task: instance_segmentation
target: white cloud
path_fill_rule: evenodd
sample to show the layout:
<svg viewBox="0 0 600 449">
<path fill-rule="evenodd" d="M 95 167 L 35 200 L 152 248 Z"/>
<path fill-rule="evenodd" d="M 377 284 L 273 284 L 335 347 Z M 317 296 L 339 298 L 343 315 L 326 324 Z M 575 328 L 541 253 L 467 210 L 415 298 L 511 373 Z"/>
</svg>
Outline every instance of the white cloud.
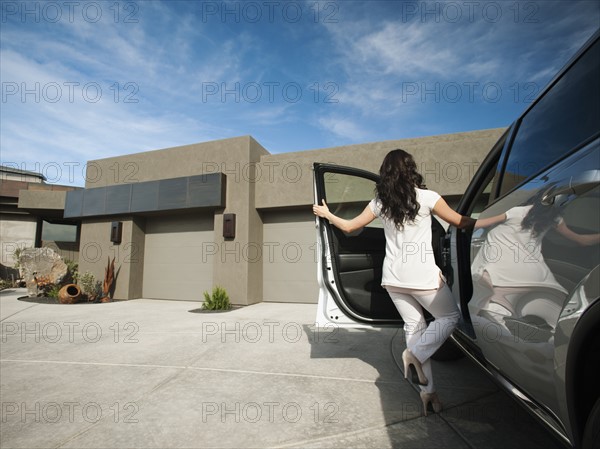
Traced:
<svg viewBox="0 0 600 449">
<path fill-rule="evenodd" d="M 351 141 L 358 142 L 365 139 L 370 134 L 356 123 L 350 119 L 336 116 L 328 116 L 319 118 L 318 122 L 321 127 L 328 132 L 332 133 L 346 141 Z"/>
<path fill-rule="evenodd" d="M 422 20 L 418 13 L 413 21 L 399 20 L 398 12 L 402 8 L 394 8 L 391 3 L 373 2 L 373 8 L 379 8 L 388 12 L 382 20 L 374 21 L 365 8 L 361 14 L 349 15 L 338 23 L 324 24 L 335 50 L 330 67 L 342 74 L 344 81 L 340 83 L 340 103 L 353 108 L 354 113 L 367 119 L 393 117 L 412 120 L 426 110 L 420 95 L 406 96 L 406 90 L 416 83 L 421 87 L 430 89 L 437 85 L 449 85 L 453 83 L 462 87 L 465 98 L 469 96 L 469 85 L 499 84 L 508 91 L 517 83 L 537 82 L 541 88 L 583 42 L 597 23 L 593 19 L 595 10 L 597 19 L 600 8 L 596 2 L 581 2 L 573 3 L 543 1 L 520 6 L 518 21 L 514 5 L 503 7 L 499 20 L 485 20 L 474 14 L 473 19 L 463 10 L 463 20 L 455 22 L 431 16 L 429 20 Z M 434 12 L 441 2 L 419 2 L 418 6 Z M 569 7 L 568 19 L 564 13 L 564 7 Z"/>
<path fill-rule="evenodd" d="M 2 28 L 1 69 L 4 95 L 15 89 L 16 95 L 7 95 L 2 100 L 1 138 L 2 160 L 28 169 L 51 164 L 77 163 L 83 167 L 88 160 L 220 138 L 234 134 L 228 127 L 229 120 L 217 120 L 217 107 L 202 103 L 201 92 L 202 82 L 220 80 L 238 80 L 244 72 L 243 59 L 250 49 L 259 47 L 247 34 L 240 33 L 218 42 L 204 36 L 193 27 L 191 19 L 177 15 L 154 1 L 143 5 L 148 16 L 137 24 L 115 23 L 109 20 L 92 23 L 81 21 L 48 24 L 49 31 L 21 24 Z M 157 33 L 153 24 L 164 24 L 163 20 L 177 24 L 166 34 Z M 161 21 L 155 23 L 150 16 L 159 13 Z M 73 183 L 64 177 L 52 181 L 62 183 Z M 38 91 L 22 97 L 23 89 Z M 81 185 L 83 181 L 80 175 L 75 183 Z M 263 120 L 268 120 L 268 114 L 263 113 Z M 81 90 L 87 83 L 89 90 Z"/>
</svg>

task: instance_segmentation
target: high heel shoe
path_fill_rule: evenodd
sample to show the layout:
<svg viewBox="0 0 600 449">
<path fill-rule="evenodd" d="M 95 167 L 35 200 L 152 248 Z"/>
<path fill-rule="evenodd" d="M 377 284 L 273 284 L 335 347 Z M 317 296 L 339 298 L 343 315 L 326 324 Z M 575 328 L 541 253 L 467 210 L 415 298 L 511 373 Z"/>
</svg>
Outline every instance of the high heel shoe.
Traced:
<svg viewBox="0 0 600 449">
<path fill-rule="evenodd" d="M 431 405 L 431 410 L 435 413 L 440 413 L 442 410 L 442 405 L 436 392 L 428 393 L 421 391 L 420 396 L 423 404 L 424 414 L 426 417 L 428 410 L 428 406 Z"/>
<path fill-rule="evenodd" d="M 416 384 L 424 386 L 428 385 L 428 380 L 423 371 L 420 361 L 407 349 L 402 353 L 402 358 L 404 366 L 404 375 L 405 379 L 408 379 L 408 375 L 409 369 L 411 374 L 411 381 Z"/>
</svg>

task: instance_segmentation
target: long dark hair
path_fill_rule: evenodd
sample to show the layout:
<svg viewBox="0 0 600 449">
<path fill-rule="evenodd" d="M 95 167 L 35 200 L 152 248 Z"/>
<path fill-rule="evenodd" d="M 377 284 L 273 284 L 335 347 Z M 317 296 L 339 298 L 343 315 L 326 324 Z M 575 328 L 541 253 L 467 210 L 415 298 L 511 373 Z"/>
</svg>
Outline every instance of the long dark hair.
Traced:
<svg viewBox="0 0 600 449">
<path fill-rule="evenodd" d="M 521 226 L 523 230 L 530 230 L 532 237 L 542 237 L 548 230 L 556 225 L 560 219 L 561 215 L 561 211 L 560 208 L 553 204 L 546 205 L 542 203 L 542 199 L 547 190 L 548 189 L 543 189 L 533 196 L 530 201 L 524 203 L 527 205 L 533 205 L 521 222 Z"/>
<path fill-rule="evenodd" d="M 382 205 L 381 214 L 394 222 L 397 228 L 401 229 L 406 221 L 414 221 L 418 213 L 420 206 L 416 199 L 416 192 L 415 188 L 425 188 L 423 177 L 417 171 L 417 167 L 412 155 L 401 149 L 396 149 L 389 152 L 383 160 L 380 170 L 380 179 L 376 186 L 376 193 L 378 198 Z"/>
</svg>

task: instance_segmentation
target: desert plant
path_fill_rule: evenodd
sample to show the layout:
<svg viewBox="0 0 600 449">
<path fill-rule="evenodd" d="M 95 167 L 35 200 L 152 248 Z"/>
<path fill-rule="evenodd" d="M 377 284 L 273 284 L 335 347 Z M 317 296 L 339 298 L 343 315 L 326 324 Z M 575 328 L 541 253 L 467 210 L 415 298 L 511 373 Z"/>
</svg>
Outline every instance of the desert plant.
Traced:
<svg viewBox="0 0 600 449">
<path fill-rule="evenodd" d="M 68 259 L 63 260 L 67 266 L 68 270 L 64 280 L 63 279 L 63 284 L 73 283 L 77 284 L 80 275 L 78 269 L 78 263 Z"/>
<path fill-rule="evenodd" d="M 81 286 L 83 293 L 87 296 L 89 301 L 94 301 L 101 293 L 101 283 L 95 279 L 95 275 L 87 271 L 79 276 L 79 282 Z"/>
<path fill-rule="evenodd" d="M 49 284 L 44 290 L 47 297 L 58 299 L 59 292 L 61 288 L 61 286 L 56 284 Z"/>
<path fill-rule="evenodd" d="M 112 263 L 108 257 L 108 263 L 105 269 L 105 277 L 102 286 L 102 295 L 101 302 L 107 302 L 111 301 L 110 295 L 111 291 L 114 281 L 115 277 L 114 268 L 115 259 L 113 256 Z"/>
<path fill-rule="evenodd" d="M 205 291 L 204 294 L 204 298 L 205 300 L 202 306 L 203 310 L 229 310 L 231 306 L 229 297 L 225 289 L 219 286 L 215 286 L 212 291 L 212 295 Z"/>
<path fill-rule="evenodd" d="M 22 264 L 20 260 L 21 255 L 25 249 L 28 249 L 25 247 L 20 247 L 16 249 L 15 250 L 12 257 L 13 257 L 14 263 L 13 268 L 19 271 L 19 275 L 21 273 L 20 271 L 22 267 Z"/>
</svg>

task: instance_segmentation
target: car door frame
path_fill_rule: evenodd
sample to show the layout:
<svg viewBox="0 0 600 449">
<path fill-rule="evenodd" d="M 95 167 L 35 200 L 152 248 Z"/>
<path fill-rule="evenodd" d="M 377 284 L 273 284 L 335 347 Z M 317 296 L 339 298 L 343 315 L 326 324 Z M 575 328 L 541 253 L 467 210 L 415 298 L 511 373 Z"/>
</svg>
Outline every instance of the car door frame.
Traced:
<svg viewBox="0 0 600 449">
<path fill-rule="evenodd" d="M 336 305 L 350 319 L 355 321 L 357 325 L 380 326 L 392 325 L 396 326 L 403 325 L 403 321 L 399 319 L 382 319 L 366 317 L 358 314 L 349 307 L 343 293 L 337 286 L 342 285 L 333 246 L 334 238 L 332 226 L 327 220 L 317 217 L 317 231 L 320 241 L 320 265 L 319 281 L 324 285 L 319 285 L 319 289 L 325 286 Z M 379 175 L 363 169 L 327 163 L 313 163 L 315 203 L 324 198 L 327 202 L 326 181 L 326 173 L 333 173 L 364 178 L 376 183 L 379 179 Z"/>
</svg>

